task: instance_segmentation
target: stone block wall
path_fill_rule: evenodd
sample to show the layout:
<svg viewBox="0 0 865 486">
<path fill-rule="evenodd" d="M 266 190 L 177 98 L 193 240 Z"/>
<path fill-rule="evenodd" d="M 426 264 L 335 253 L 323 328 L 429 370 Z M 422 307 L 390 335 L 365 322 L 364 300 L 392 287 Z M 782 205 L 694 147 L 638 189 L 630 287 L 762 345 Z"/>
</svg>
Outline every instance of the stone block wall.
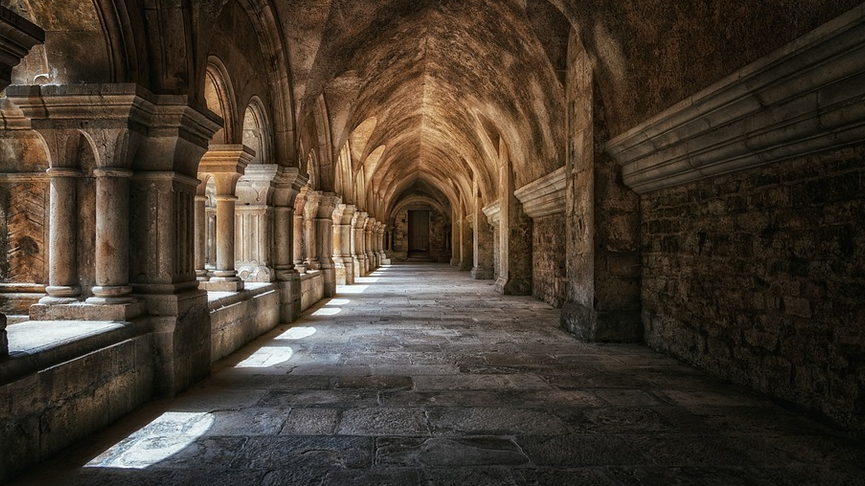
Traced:
<svg viewBox="0 0 865 486">
<path fill-rule="evenodd" d="M 211 339 L 211 360 L 215 361 L 227 356 L 279 324 L 279 295 L 273 285 L 266 285 L 254 290 L 246 290 L 225 299 L 221 299 L 210 302 L 211 311 L 210 318 L 212 332 Z"/>
<path fill-rule="evenodd" d="M 565 215 L 562 213 L 539 218 L 533 219 L 533 273 L 532 277 L 533 287 L 533 295 L 557 308 L 561 308 L 567 297 L 567 291 L 565 221 Z"/>
<path fill-rule="evenodd" d="M 643 273 L 642 300 L 647 343 L 652 347 L 681 358 L 715 374 L 828 417 L 861 434 L 865 433 L 865 148 L 861 147 L 771 165 L 646 194 L 642 197 Z"/>
<path fill-rule="evenodd" d="M 0 483 L 4 483 L 30 466 L 42 461 L 78 440 L 120 418 L 151 398 L 153 393 L 154 367 L 151 334 L 126 340 L 0 386 L 0 445 Z"/>
</svg>

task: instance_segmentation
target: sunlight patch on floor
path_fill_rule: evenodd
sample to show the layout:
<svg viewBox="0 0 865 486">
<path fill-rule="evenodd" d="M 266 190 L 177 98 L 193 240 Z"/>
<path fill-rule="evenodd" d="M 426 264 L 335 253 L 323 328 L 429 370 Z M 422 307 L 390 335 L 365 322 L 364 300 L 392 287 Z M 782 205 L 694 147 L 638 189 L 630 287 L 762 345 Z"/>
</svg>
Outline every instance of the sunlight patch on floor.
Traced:
<svg viewBox="0 0 865 486">
<path fill-rule="evenodd" d="M 166 412 L 148 424 L 87 463 L 84 467 L 102 468 L 143 469 L 161 463 L 189 447 L 212 427 L 214 420 L 213 414 L 206 412 Z"/>
<path fill-rule="evenodd" d="M 275 366 L 286 362 L 290 360 L 294 354 L 293 348 L 287 346 L 264 346 L 242 361 L 235 366 L 237 368 L 263 368 Z"/>
</svg>

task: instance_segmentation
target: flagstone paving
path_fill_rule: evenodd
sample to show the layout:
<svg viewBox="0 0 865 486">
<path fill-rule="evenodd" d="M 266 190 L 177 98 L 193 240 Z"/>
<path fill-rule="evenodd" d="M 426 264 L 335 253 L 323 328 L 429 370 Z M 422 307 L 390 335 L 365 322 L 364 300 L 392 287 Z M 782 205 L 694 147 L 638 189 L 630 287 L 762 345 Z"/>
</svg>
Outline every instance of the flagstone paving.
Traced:
<svg viewBox="0 0 865 486">
<path fill-rule="evenodd" d="M 865 445 L 838 430 L 784 409 L 764 398 L 718 380 L 640 345 L 591 345 L 578 342 L 558 327 L 558 311 L 531 297 L 499 296 L 488 281 L 476 281 L 446 265 L 392 265 L 339 290 L 339 296 L 320 303 L 292 325 L 283 325 L 216 365 L 213 376 L 176 398 L 154 401 L 111 427 L 77 445 L 14 484 L 23 485 L 319 485 L 676 485 L 865 485 Z"/>
</svg>

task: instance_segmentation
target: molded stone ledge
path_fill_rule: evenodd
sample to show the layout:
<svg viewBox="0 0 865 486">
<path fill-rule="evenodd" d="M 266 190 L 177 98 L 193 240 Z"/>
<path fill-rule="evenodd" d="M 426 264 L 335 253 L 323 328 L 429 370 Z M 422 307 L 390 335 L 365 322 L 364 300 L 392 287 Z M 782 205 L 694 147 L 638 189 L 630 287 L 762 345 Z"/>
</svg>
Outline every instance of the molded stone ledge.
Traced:
<svg viewBox="0 0 865 486">
<path fill-rule="evenodd" d="M 95 351 L 147 333 L 150 329 L 146 319 L 141 319 L 131 322 L 101 321 L 30 321 L 8 326 L 9 357 L 0 362 L 0 384 L 6 384 L 25 376 L 82 356 Z"/>
<path fill-rule="evenodd" d="M 501 217 L 501 205 L 500 201 L 496 201 L 482 209 L 488 220 L 489 224 L 496 226 L 500 223 Z"/>
<path fill-rule="evenodd" d="M 566 200 L 566 185 L 565 168 L 564 166 L 532 182 L 515 191 L 513 195 L 522 203 L 524 212 L 533 219 L 556 214 L 564 213 Z"/>
<path fill-rule="evenodd" d="M 865 141 L 865 44 L 865 3 L 771 54 L 755 62 L 610 141 L 606 148 L 622 167 L 624 182 L 636 192 L 645 193 L 708 177 Z"/>
</svg>

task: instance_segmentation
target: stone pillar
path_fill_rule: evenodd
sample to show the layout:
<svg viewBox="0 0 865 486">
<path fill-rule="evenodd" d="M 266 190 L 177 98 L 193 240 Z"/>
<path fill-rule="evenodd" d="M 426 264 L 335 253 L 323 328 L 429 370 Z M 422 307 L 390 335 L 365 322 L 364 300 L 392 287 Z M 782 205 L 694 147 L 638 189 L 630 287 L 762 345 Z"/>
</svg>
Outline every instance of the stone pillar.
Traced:
<svg viewBox="0 0 865 486">
<path fill-rule="evenodd" d="M 11 71 L 27 54 L 30 49 L 36 45 L 44 43 L 45 35 L 43 30 L 5 7 L 0 7 L 0 92 L 11 84 Z"/>
<path fill-rule="evenodd" d="M 494 249 L 493 238 L 493 229 L 489 224 L 488 219 L 483 210 L 481 197 L 476 195 L 473 210 L 473 256 L 472 278 L 477 279 L 493 279 L 495 275 L 494 261 L 493 256 Z M 477 187 L 474 194 L 478 194 Z"/>
<path fill-rule="evenodd" d="M 336 283 L 342 285 L 350 285 L 355 283 L 355 272 L 351 250 L 352 229 L 351 222 L 357 210 L 356 205 L 350 205 L 340 204 L 334 212 L 333 221 L 333 258 L 335 267 Z"/>
<path fill-rule="evenodd" d="M 6 331 L 7 323 L 7 318 L 5 314 L 0 313 L 0 358 L 4 357 L 8 355 L 8 340 Z"/>
<path fill-rule="evenodd" d="M 248 282 L 271 282 L 275 280 L 271 251 L 272 234 L 271 234 L 273 211 L 271 200 L 272 196 L 272 184 L 278 171 L 277 164 L 252 164 L 246 167 L 245 172 L 238 182 L 237 189 L 238 201 L 236 209 L 236 232 L 235 239 L 237 267 L 238 274 L 241 279 Z"/>
<path fill-rule="evenodd" d="M 289 323 L 299 318 L 301 314 L 301 287 L 300 276 L 294 265 L 295 257 L 294 238 L 296 198 L 301 188 L 307 183 L 307 179 L 299 173 L 297 168 L 279 167 L 274 180 L 274 225 L 273 262 L 280 295 L 280 322 Z"/>
<path fill-rule="evenodd" d="M 236 192 L 237 183 L 256 154 L 251 149 L 243 145 L 211 145 L 207 153 L 203 156 L 199 165 L 199 172 L 213 177 L 216 188 L 217 238 L 217 265 L 210 280 L 202 283 L 204 290 L 236 292 L 243 289 L 243 282 L 238 276 L 235 266 L 235 213 L 237 197 Z"/>
<path fill-rule="evenodd" d="M 364 249 L 367 260 L 367 275 L 378 268 L 378 262 L 372 247 L 372 239 L 373 227 L 376 223 L 375 218 L 368 218 L 365 224 L 363 233 L 364 237 Z"/>
<path fill-rule="evenodd" d="M 305 197 L 306 201 L 304 206 L 303 215 L 303 231 L 304 255 L 304 265 L 307 270 L 316 270 L 320 269 L 320 262 L 319 258 L 316 223 L 316 219 L 318 214 L 318 207 L 321 200 L 321 193 L 318 191 L 309 190 Z"/>
<path fill-rule="evenodd" d="M 498 227 L 498 255 L 499 267 L 495 287 L 497 292 L 507 295 L 532 295 L 532 220 L 523 212 L 521 203 L 514 195 L 514 179 L 510 157 L 507 145 L 501 140 L 500 145 L 500 166 L 499 191 L 500 197 L 498 201 L 500 215 Z"/>
<path fill-rule="evenodd" d="M 386 225 L 385 223 L 379 223 L 378 227 L 377 234 L 376 242 L 380 265 L 390 265 L 390 260 L 387 256 L 385 249 Z"/>
<path fill-rule="evenodd" d="M 352 252 L 352 256 L 356 278 L 366 276 L 368 273 L 367 258 L 364 246 L 364 226 L 368 217 L 368 213 L 360 211 L 355 213 L 355 215 L 352 220 L 352 225 L 353 231 L 351 244 Z"/>
<path fill-rule="evenodd" d="M 451 233 L 451 241 L 452 255 L 450 265 L 459 268 L 462 260 L 461 236 L 462 224 L 462 215 L 459 206 L 452 208 L 451 223 L 452 228 Z"/>
<path fill-rule="evenodd" d="M 96 182 L 96 226 L 95 285 L 92 289 L 93 297 L 87 298 L 87 303 L 98 304 L 127 304 L 137 302 L 129 295 L 133 289 L 129 284 L 129 179 L 132 175 L 132 171 L 125 168 L 104 167 L 95 170 Z"/>
<path fill-rule="evenodd" d="M 592 61 L 582 49 L 571 49 L 566 91 L 569 110 L 567 114 L 567 146 L 565 180 L 567 234 L 566 241 L 566 264 L 567 294 L 561 316 L 562 326 L 582 340 L 592 342 L 639 342 L 643 340 L 644 327 L 641 318 L 641 263 L 640 198 L 622 182 L 620 166 L 608 155 L 605 144 L 609 137 L 604 124 L 603 105 L 595 96 L 596 84 L 593 78 Z"/>
<path fill-rule="evenodd" d="M 198 187 L 195 198 L 194 216 L 195 258 L 195 267 L 196 277 L 198 281 L 206 281 L 209 279 L 208 275 L 206 253 L 208 226 L 206 207 L 206 181 L 202 181 Z"/>
<path fill-rule="evenodd" d="M 207 110 L 201 111 L 191 106 L 184 96 L 157 97 L 150 110 L 154 115 L 133 163 L 130 198 L 130 275 L 136 276 L 131 281 L 134 295 L 146 304 L 153 336 L 153 350 L 155 359 L 154 382 L 158 395 L 174 395 L 211 373 L 211 325 L 206 293 L 200 289 L 195 273 L 193 236 L 194 232 L 194 203 L 199 181 L 196 177 L 199 160 L 207 150 L 208 142 L 220 126 L 219 118 Z"/>
<path fill-rule="evenodd" d="M 319 267 L 323 275 L 325 297 L 333 297 L 336 293 L 336 285 L 334 261 L 332 257 L 333 251 L 333 216 L 335 208 L 340 202 L 339 196 L 335 193 L 329 192 L 320 193 L 317 214 L 315 218 L 315 230 L 316 244 Z"/>
<path fill-rule="evenodd" d="M 81 291 L 78 284 L 77 241 L 77 212 L 76 179 L 80 174 L 75 168 L 48 168 L 50 180 L 49 211 L 49 241 L 48 247 L 49 269 L 48 285 L 46 288 L 47 296 L 39 301 L 43 304 L 61 304 L 77 302 Z"/>
<path fill-rule="evenodd" d="M 306 269 L 305 260 L 304 256 L 306 251 L 304 241 L 304 210 L 306 203 L 306 195 L 308 191 L 308 186 L 304 186 L 296 198 L 294 204 L 293 227 L 293 251 L 292 251 L 295 269 L 301 274 L 306 274 Z"/>
</svg>

